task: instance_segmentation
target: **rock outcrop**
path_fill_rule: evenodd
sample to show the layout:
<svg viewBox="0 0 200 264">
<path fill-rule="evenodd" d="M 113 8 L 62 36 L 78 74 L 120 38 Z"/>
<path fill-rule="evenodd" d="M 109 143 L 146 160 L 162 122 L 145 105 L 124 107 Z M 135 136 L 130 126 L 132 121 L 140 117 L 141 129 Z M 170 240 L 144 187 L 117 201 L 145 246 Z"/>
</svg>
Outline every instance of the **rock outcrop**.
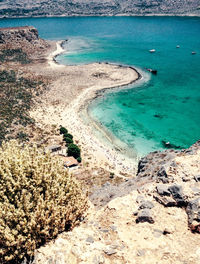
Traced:
<svg viewBox="0 0 200 264">
<path fill-rule="evenodd" d="M 120 264 L 124 263 L 139 264 L 160 264 L 175 263 L 200 264 L 200 258 L 199 242 L 200 222 L 200 140 L 190 148 L 182 151 L 171 150 L 167 150 L 163 152 L 155 152 L 148 155 L 139 162 L 137 177 L 132 179 L 126 179 L 124 183 L 119 184 L 118 186 L 107 183 L 100 187 L 96 187 L 93 191 L 90 197 L 91 205 L 87 216 L 80 225 L 70 232 L 61 234 L 56 240 L 41 248 L 36 252 L 35 264 L 45 263 L 50 262 L 59 264 L 63 263 Z"/>
<path fill-rule="evenodd" d="M 186 210 L 188 217 L 188 224 L 192 231 L 200 233 L 200 176 L 200 141 L 196 143 L 188 149 L 183 151 L 167 150 L 163 152 L 157 152 L 151 153 L 144 158 L 139 162 L 138 169 L 137 179 L 138 181 L 146 179 L 147 180 L 152 181 L 152 186 L 154 186 L 154 190 L 152 191 L 154 199 L 161 204 L 166 207 L 180 207 Z"/>
<path fill-rule="evenodd" d="M 37 29 L 31 26 L 27 26 L 25 27 L 5 28 L 0 28 L 0 50 L 5 49 L 10 50 L 15 49 L 21 49 L 31 57 L 31 58 L 36 57 L 41 59 L 41 55 L 45 56 L 44 55 L 44 51 L 49 47 L 49 44 L 44 40 L 39 37 Z"/>
<path fill-rule="evenodd" d="M 69 1 L 61 0 L 34 0 L 27 1 L 17 0 L 7 0 L 9 1 L 0 2 L 0 17 L 19 17 L 42 16 L 55 16 L 96 15 L 138 15 L 161 14 L 177 14 L 196 15 L 200 14 L 200 6 L 198 0 L 186 0 L 178 1 L 168 0 L 164 1 L 156 0 L 103 0 L 91 0 L 93 1 L 85 0 L 67 0 Z"/>
</svg>

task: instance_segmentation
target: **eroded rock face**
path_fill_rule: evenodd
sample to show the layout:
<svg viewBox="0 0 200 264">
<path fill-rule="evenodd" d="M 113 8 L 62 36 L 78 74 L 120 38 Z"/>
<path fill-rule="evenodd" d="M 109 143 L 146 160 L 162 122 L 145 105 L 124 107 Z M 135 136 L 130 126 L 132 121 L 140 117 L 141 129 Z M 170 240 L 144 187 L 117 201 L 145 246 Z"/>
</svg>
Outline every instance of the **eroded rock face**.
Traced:
<svg viewBox="0 0 200 264">
<path fill-rule="evenodd" d="M 188 149 L 180 151 L 174 150 L 167 150 L 163 152 L 157 152 L 151 153 L 144 158 L 139 162 L 138 168 L 137 181 L 139 182 L 146 178 L 151 181 L 154 188 L 152 192 L 155 200 L 166 207 L 180 207 L 186 210 L 188 217 L 188 224 L 192 231 L 200 233 L 200 184 L 199 180 L 200 164 L 200 141 L 196 143 Z"/>
<path fill-rule="evenodd" d="M 25 26 L 27 27 L 6 28 L 0 28 L 0 49 L 21 49 L 25 52 L 31 57 L 40 57 L 43 52 L 49 47 L 49 44 L 44 40 L 40 38 L 39 38 L 37 29 L 33 27 L 29 26 Z"/>
</svg>

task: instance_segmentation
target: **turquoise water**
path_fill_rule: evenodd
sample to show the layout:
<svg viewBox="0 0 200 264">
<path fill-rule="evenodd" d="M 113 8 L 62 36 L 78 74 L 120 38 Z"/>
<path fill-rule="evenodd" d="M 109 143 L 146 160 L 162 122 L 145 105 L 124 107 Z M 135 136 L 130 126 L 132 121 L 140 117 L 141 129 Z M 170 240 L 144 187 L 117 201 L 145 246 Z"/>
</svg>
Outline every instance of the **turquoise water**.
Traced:
<svg viewBox="0 0 200 264">
<path fill-rule="evenodd" d="M 106 93 L 91 104 L 89 108 L 90 115 L 101 123 L 106 129 L 124 142 L 136 152 L 138 156 L 142 156 L 151 151 L 163 148 L 162 140 L 184 148 L 189 146 L 200 138 L 200 18 L 193 17 L 99 17 L 87 17 L 83 18 L 61 18 L 11 19 L 0 20 L 0 27 L 10 26 L 33 25 L 37 27 L 41 36 L 47 39 L 68 39 L 67 53 L 58 57 L 58 62 L 66 64 L 76 64 L 103 61 L 131 65 L 143 72 L 145 67 L 159 70 L 156 76 L 148 74 L 146 80 L 119 91 Z M 149 49 L 156 49 L 155 53 L 149 53 Z M 191 51 L 196 51 L 197 55 L 191 55 Z M 180 48 L 175 47 L 180 44 Z"/>
</svg>

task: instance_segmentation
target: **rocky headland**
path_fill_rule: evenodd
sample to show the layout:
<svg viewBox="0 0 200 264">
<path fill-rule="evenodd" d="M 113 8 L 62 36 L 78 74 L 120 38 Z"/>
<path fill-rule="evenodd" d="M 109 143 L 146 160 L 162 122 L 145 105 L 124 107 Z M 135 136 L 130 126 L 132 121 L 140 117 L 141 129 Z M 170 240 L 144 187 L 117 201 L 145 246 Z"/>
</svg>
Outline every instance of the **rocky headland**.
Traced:
<svg viewBox="0 0 200 264">
<path fill-rule="evenodd" d="M 26 27 L 5 28 L 0 28 L 0 49 L 3 50 L 20 49 L 27 54 L 27 56 L 31 59 L 39 59 L 41 60 L 47 50 L 51 46 L 47 42 L 39 37 L 37 29 L 31 26 L 24 26 Z"/>
</svg>

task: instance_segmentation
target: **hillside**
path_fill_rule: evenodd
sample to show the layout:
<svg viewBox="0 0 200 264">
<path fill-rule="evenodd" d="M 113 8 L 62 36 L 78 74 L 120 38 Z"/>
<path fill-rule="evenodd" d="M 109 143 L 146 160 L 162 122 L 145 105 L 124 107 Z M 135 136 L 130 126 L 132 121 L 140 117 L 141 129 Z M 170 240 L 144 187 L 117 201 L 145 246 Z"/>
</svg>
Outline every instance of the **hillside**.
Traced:
<svg viewBox="0 0 200 264">
<path fill-rule="evenodd" d="M 155 14 L 172 15 L 200 15 L 200 4 L 198 0 L 180 0 L 176 1 L 170 0 L 125 0 L 94 0 L 92 1 L 86 0 L 34 0 L 8 0 L 4 1 L 0 0 L 0 17 L 19 17 L 42 16 L 72 16 L 81 15 L 85 16 L 96 15 L 147 15 Z"/>
<path fill-rule="evenodd" d="M 16 138 L 24 140 L 28 140 L 28 129 L 33 129 L 34 121 L 29 115 L 29 111 L 36 97 L 41 94 L 45 87 L 45 80 L 40 76 L 35 76 L 26 70 L 33 62 L 43 62 L 45 52 L 49 48 L 49 44 L 45 41 L 39 38 L 37 30 L 33 27 L 20 27 L 16 28 L 1 28 L 0 31 L 0 105 L 0 145 L 5 138 Z"/>
<path fill-rule="evenodd" d="M 200 194 L 199 157 L 200 153 L 199 150 L 200 142 L 198 142 L 186 150 L 180 151 L 168 150 L 161 152 L 155 152 L 150 154 L 139 162 L 137 178 L 132 178 L 126 179 L 124 183 L 114 185 L 108 182 L 102 186 L 93 190 L 93 192 L 90 196 L 90 209 L 87 217 L 80 225 L 70 232 L 64 232 L 54 241 L 39 249 L 36 253 L 34 264 L 50 263 L 97 264 L 169 264 L 200 264 L 199 238 L 200 204 L 199 192 Z"/>
</svg>

